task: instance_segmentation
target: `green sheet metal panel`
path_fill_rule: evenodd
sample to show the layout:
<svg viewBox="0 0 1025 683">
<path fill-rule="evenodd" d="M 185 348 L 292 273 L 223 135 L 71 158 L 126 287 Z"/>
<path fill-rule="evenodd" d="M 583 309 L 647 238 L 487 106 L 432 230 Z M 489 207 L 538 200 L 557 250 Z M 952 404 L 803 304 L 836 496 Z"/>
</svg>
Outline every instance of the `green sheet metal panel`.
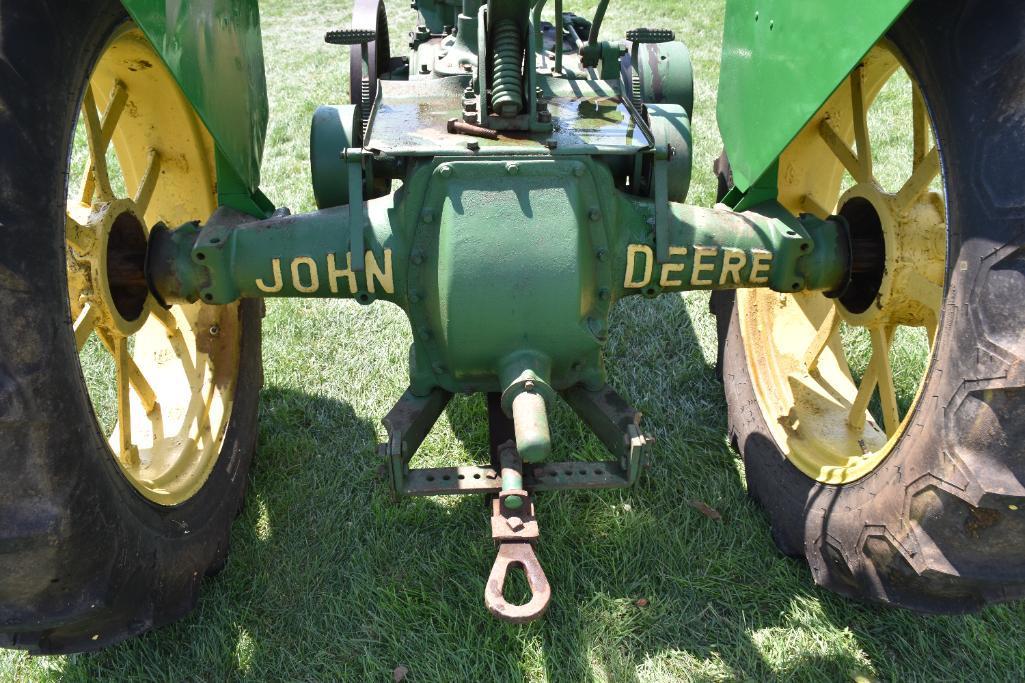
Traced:
<svg viewBox="0 0 1025 683">
<path fill-rule="evenodd" d="M 157 50 L 208 129 L 218 148 L 219 182 L 232 186 L 231 192 L 245 191 L 259 197 L 260 168 L 268 119 L 268 107 L 258 4 L 257 0 L 123 0 L 124 6 Z"/>
<path fill-rule="evenodd" d="M 747 191 L 771 167 L 777 158 L 854 67 L 910 3 L 905 0 L 727 0 L 717 111 L 718 122 L 738 190 Z"/>
</svg>

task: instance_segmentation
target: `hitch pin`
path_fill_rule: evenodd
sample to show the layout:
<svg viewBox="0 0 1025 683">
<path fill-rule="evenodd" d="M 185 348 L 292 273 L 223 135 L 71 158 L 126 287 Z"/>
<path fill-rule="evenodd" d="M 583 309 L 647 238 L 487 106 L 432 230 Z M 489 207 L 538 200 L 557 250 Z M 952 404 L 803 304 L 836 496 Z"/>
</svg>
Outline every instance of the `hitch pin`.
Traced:
<svg viewBox="0 0 1025 683">
<path fill-rule="evenodd" d="M 545 613 L 551 599 L 551 589 L 533 548 L 539 536 L 539 528 L 534 513 L 533 502 L 522 484 L 522 460 L 511 440 L 500 448 L 503 489 L 492 502 L 492 537 L 498 544 L 498 552 L 487 581 L 485 592 L 485 605 L 496 618 L 513 623 L 526 623 L 539 618 Z M 504 587 L 510 568 L 519 567 L 525 574 L 531 593 L 531 600 L 521 605 L 512 605 L 504 598 Z"/>
</svg>

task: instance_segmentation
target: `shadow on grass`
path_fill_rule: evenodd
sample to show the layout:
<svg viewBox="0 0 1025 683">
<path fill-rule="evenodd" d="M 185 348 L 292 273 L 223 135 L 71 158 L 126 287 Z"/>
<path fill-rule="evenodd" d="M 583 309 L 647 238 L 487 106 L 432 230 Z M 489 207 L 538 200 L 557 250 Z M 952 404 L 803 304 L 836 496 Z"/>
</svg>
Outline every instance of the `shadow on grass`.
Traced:
<svg viewBox="0 0 1025 683">
<path fill-rule="evenodd" d="M 645 427 L 658 437 L 651 468 L 635 490 L 541 494 L 537 502 L 542 534 L 538 554 L 553 588 L 553 603 L 544 620 L 520 628 L 494 621 L 483 607 L 484 582 L 494 557 L 486 510 L 479 497 L 391 500 L 375 451 L 378 419 L 357 415 L 348 403 L 272 386 L 263 393 L 260 443 L 247 503 L 232 533 L 232 555 L 224 572 L 205 583 L 198 611 L 181 622 L 96 655 L 68 658 L 63 674 L 74 677 L 158 678 L 168 680 L 390 680 L 396 667 L 407 667 L 410 681 L 547 679 L 554 681 L 707 678 L 834 680 L 861 674 L 983 674 L 993 662 L 1020 665 L 1011 645 L 1021 634 L 1021 609 L 996 608 L 975 619 L 924 619 L 901 612 L 862 607 L 814 589 L 808 569 L 775 551 L 763 514 L 746 498 L 740 469 L 726 442 L 726 406 L 681 297 L 652 301 L 629 301 L 617 308 L 610 347 L 610 383 L 645 413 Z M 487 457 L 487 432 L 483 399 L 455 400 L 446 417 L 468 453 Z M 558 408 L 552 422 L 558 457 L 603 458 L 601 448 L 566 408 Z M 943 662 L 922 660 L 921 651 L 972 652 Z M 710 519 L 689 504 L 699 500 L 720 512 L 721 520 Z"/>
</svg>

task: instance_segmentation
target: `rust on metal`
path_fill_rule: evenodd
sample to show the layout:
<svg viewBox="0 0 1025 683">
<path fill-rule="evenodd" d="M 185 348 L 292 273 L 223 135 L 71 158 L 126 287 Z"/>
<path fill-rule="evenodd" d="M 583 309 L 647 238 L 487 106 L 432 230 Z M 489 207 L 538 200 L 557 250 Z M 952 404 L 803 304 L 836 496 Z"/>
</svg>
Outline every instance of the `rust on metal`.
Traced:
<svg viewBox="0 0 1025 683">
<path fill-rule="evenodd" d="M 515 495 L 519 495 L 525 502 L 521 509 L 509 510 L 502 506 L 500 498 L 496 497 L 492 502 L 492 515 L 491 519 L 492 539 L 501 542 L 519 541 L 524 542 L 535 542 L 539 537 L 539 527 L 535 516 L 533 503 L 525 491 L 510 491 Z"/>
<path fill-rule="evenodd" d="M 492 501 L 491 530 L 498 547 L 498 552 L 485 588 L 485 603 L 490 612 L 497 618 L 514 623 L 525 623 L 541 617 L 547 609 L 551 596 L 551 588 L 532 547 L 539 537 L 539 529 L 532 500 L 528 492 L 522 488 L 523 464 L 510 440 L 503 447 L 503 489 Z M 504 587 L 510 568 L 519 567 L 525 574 L 531 593 L 530 599 L 522 605 L 511 605 L 504 597 Z"/>
<path fill-rule="evenodd" d="M 530 542 L 502 542 L 499 547 L 498 553 L 487 582 L 485 593 L 485 605 L 496 618 L 513 623 L 527 623 L 542 617 L 548 607 L 551 596 L 551 588 Z M 514 605 L 507 602 L 503 594 L 504 585 L 509 571 L 511 567 L 518 567 L 523 570 L 531 591 L 531 599 L 522 605 Z"/>
<path fill-rule="evenodd" d="M 455 118 L 450 118 L 447 124 L 447 131 L 452 134 L 457 134 L 468 135 L 493 140 L 498 140 L 498 135 L 497 131 L 465 122 Z"/>
</svg>

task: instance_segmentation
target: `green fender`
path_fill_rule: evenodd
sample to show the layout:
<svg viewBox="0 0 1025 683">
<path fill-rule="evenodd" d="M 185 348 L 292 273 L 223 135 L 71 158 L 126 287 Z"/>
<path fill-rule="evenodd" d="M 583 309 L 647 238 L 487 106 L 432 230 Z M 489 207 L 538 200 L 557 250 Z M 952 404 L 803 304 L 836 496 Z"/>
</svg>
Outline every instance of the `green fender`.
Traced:
<svg viewBox="0 0 1025 683">
<path fill-rule="evenodd" d="M 261 163 L 268 121 L 268 107 L 258 0 L 122 0 L 124 6 L 158 52 L 210 133 L 216 145 L 218 192 L 220 203 L 260 217 L 268 215 L 275 208 L 259 191 Z"/>
<path fill-rule="evenodd" d="M 762 176 L 775 170 L 775 161 L 861 59 L 909 5 L 911 0 L 815 0 L 728 0 L 727 5 L 717 109 L 717 118 L 737 189 L 745 193 L 754 186 L 775 186 L 775 178 L 758 183 Z"/>
</svg>

